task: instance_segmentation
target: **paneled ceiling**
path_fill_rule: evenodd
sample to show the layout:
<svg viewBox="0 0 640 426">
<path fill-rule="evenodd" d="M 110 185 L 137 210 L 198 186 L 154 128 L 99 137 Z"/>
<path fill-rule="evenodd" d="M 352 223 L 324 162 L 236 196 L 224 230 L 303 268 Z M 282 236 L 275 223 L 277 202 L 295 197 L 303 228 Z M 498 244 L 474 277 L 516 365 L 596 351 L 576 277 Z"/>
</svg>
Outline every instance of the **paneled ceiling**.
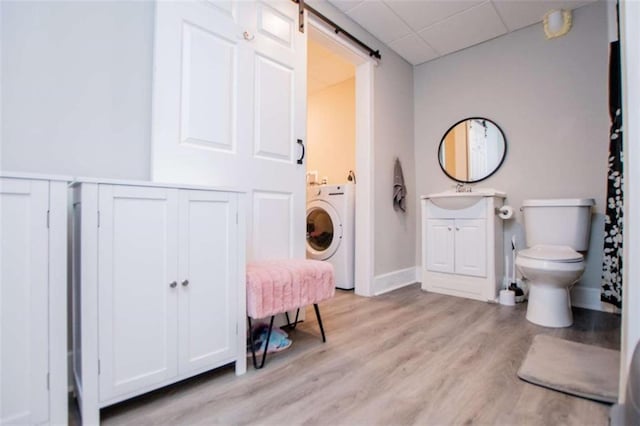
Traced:
<svg viewBox="0 0 640 426">
<path fill-rule="evenodd" d="M 533 24 L 541 22 L 546 12 L 552 9 L 574 9 L 597 0 L 328 0 L 369 32 L 412 64 L 416 65 L 483 42 Z"/>
</svg>

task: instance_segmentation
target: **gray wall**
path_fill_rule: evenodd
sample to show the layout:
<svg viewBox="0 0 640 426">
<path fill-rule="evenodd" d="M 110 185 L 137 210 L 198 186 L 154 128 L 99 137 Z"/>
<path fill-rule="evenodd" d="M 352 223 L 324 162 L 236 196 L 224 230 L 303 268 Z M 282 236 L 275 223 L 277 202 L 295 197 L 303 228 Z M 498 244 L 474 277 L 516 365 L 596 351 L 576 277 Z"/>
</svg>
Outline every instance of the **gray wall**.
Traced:
<svg viewBox="0 0 640 426">
<path fill-rule="evenodd" d="M 0 160 L 2 169 L 14 171 L 134 179 L 149 179 L 149 166 L 154 8 L 153 2 L 9 2 L 2 4 L 2 142 Z"/>
<path fill-rule="evenodd" d="M 414 249 L 417 238 L 416 224 L 418 204 L 415 195 L 415 168 L 413 156 L 413 69 L 404 61 L 392 61 L 388 53 L 384 58 L 382 67 L 375 71 L 376 86 L 374 93 L 375 112 L 374 131 L 375 149 L 374 153 L 375 229 L 375 275 L 415 266 Z M 404 180 L 407 190 L 406 203 L 406 213 L 393 210 L 394 166 L 396 156 L 401 161 Z"/>
<path fill-rule="evenodd" d="M 554 40 L 545 40 L 541 24 L 534 25 L 482 44 L 416 67 L 415 72 L 415 134 L 416 196 L 449 189 L 455 184 L 440 171 L 436 155 L 441 138 L 450 125 L 465 117 L 482 116 L 492 119 L 502 127 L 508 142 L 507 157 L 501 169 L 492 177 L 475 185 L 479 187 L 493 187 L 508 192 L 507 203 L 518 209 L 526 198 L 546 198 L 591 197 L 596 199 L 591 244 L 587 261 L 587 269 L 580 286 L 599 288 L 602 256 L 608 143 L 608 50 L 606 9 L 602 1 L 574 11 L 573 29 L 568 35 Z M 512 232 L 517 232 L 522 245 L 521 213 L 517 212 L 516 219 L 507 225 L 507 241 Z M 420 247 L 417 248 L 416 264 L 420 258 Z"/>
</svg>

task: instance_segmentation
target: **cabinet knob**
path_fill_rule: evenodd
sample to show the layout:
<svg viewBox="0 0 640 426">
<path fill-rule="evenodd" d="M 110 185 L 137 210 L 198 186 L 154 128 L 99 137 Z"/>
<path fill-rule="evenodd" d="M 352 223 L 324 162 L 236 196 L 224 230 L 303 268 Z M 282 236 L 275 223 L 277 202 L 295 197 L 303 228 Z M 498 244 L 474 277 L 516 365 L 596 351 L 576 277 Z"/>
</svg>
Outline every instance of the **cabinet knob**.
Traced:
<svg viewBox="0 0 640 426">
<path fill-rule="evenodd" d="M 452 227 L 449 226 L 448 229 L 450 232 L 452 229 Z"/>
<path fill-rule="evenodd" d="M 181 284 L 184 288 L 185 287 L 189 285 L 189 281 L 185 279 L 185 280 L 181 282 Z"/>
<path fill-rule="evenodd" d="M 461 229 L 458 227 L 456 227 L 456 231 L 459 231 Z"/>
<path fill-rule="evenodd" d="M 171 288 L 175 288 L 177 286 L 177 282 L 176 281 L 172 281 L 169 285 Z"/>
</svg>

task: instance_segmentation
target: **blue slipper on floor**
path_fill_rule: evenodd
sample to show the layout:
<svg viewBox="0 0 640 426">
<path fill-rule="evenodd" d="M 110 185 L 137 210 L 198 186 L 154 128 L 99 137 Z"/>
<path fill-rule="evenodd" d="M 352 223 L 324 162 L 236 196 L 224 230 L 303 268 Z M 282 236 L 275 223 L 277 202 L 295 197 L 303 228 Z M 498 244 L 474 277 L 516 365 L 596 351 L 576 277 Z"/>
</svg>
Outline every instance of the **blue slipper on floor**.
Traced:
<svg viewBox="0 0 640 426">
<path fill-rule="evenodd" d="M 291 346 L 292 342 L 288 337 L 287 333 L 279 328 L 273 328 L 269 339 L 269 343 L 267 353 L 273 353 L 282 351 Z M 265 324 L 258 324 L 252 330 L 254 337 L 254 344 L 256 356 L 263 354 L 265 348 L 268 331 L 268 326 Z M 251 353 L 250 341 L 248 342 L 248 357 Z"/>
</svg>

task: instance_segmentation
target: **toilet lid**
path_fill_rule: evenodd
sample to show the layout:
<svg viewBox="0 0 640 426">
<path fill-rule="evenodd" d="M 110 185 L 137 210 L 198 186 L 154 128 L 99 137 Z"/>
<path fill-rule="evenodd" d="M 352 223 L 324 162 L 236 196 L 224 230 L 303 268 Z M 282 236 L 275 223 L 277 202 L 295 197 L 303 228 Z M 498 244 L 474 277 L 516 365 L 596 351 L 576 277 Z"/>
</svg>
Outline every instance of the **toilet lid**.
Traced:
<svg viewBox="0 0 640 426">
<path fill-rule="evenodd" d="M 577 252 L 568 246 L 538 245 L 537 246 L 519 251 L 517 255 L 527 258 L 539 260 L 544 260 L 568 263 L 579 262 L 583 260 L 583 255 Z"/>
</svg>

